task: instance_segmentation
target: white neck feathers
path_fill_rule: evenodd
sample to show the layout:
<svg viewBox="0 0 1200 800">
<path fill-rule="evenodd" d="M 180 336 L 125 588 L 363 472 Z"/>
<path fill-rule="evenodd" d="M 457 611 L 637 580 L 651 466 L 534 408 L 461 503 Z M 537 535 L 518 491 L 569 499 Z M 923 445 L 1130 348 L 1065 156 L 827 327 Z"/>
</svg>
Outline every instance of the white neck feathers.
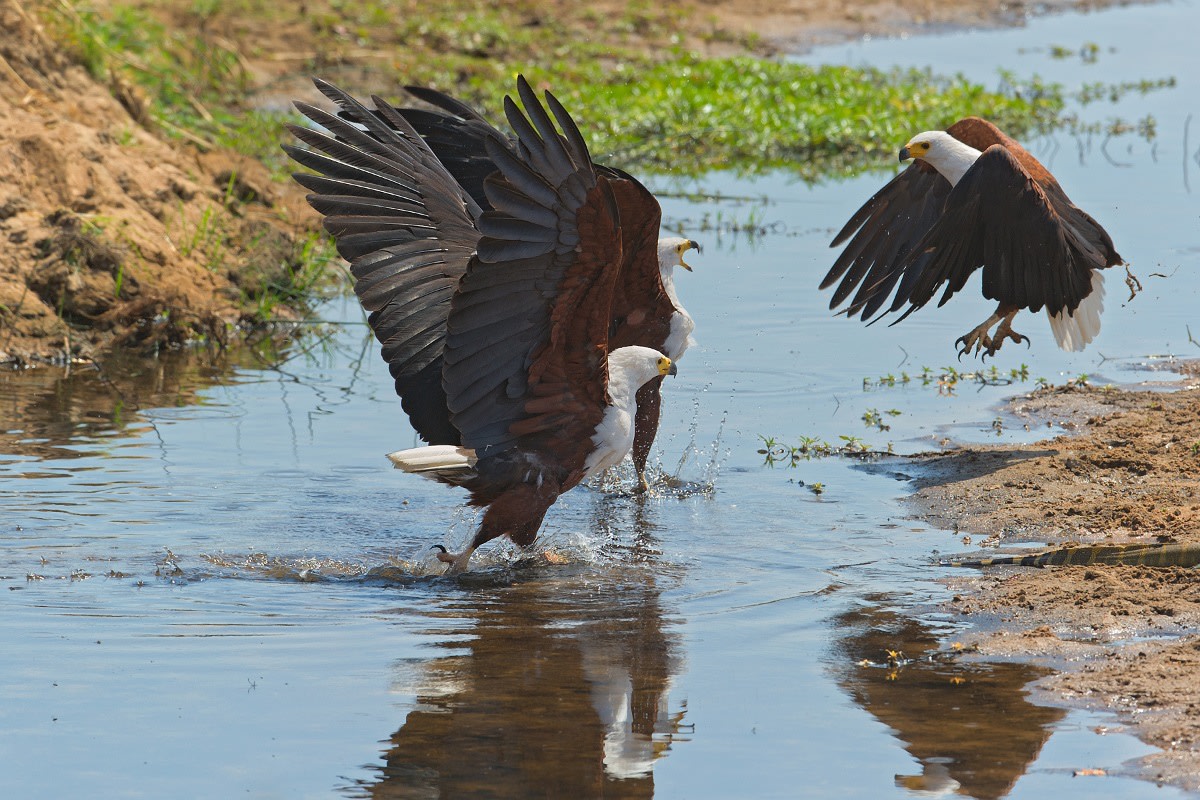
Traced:
<svg viewBox="0 0 1200 800">
<path fill-rule="evenodd" d="M 954 186 L 981 155 L 980 151 L 943 132 L 932 132 L 920 135 L 923 140 L 929 141 L 931 148 L 921 157 L 930 164 Z"/>
</svg>

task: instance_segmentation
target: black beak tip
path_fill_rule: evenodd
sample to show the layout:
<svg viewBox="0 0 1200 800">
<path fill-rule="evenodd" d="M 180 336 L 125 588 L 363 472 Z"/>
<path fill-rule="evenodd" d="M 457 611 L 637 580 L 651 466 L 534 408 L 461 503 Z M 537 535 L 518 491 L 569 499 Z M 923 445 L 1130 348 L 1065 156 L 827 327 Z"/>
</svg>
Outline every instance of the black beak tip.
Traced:
<svg viewBox="0 0 1200 800">
<path fill-rule="evenodd" d="M 668 375 L 673 376 L 677 376 L 677 368 L 676 363 L 672 362 L 668 370 Z"/>
<path fill-rule="evenodd" d="M 702 253 L 702 249 L 701 244 L 694 240 L 688 240 L 688 245 L 697 251 L 697 253 Z"/>
<path fill-rule="evenodd" d="M 899 152 L 899 161 L 903 162 L 910 159 L 910 155 L 909 151 L 907 147 L 902 147 Z"/>
</svg>

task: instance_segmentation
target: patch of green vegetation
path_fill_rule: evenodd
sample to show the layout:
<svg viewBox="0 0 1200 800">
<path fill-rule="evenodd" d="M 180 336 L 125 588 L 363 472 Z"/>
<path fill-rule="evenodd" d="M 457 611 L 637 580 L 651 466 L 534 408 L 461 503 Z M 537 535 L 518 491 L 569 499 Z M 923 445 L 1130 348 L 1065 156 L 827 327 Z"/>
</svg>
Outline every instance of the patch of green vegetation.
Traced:
<svg viewBox="0 0 1200 800">
<path fill-rule="evenodd" d="M 937 75 L 930 71 L 806 65 L 751 57 L 705 58 L 686 52 L 687 43 L 699 39 L 739 44 L 751 52 L 757 42 L 723 32 L 710 20 L 686 18 L 680 6 L 636 0 L 602 11 L 583 6 L 449 0 L 434 4 L 408 0 L 316 0 L 296 6 L 249 0 L 196 0 L 159 7 L 117 2 L 100 11 L 66 0 L 53 5 L 56 32 L 98 78 L 118 76 L 143 91 L 148 117 L 167 133 L 204 146 L 225 146 L 266 162 L 281 181 L 291 169 L 278 147 L 294 114 L 255 108 L 250 99 L 255 59 L 288 64 L 295 73 L 327 76 L 362 97 L 374 92 L 402 101 L 398 87 L 411 82 L 450 91 L 502 124 L 501 97 L 513 91 L 513 75 L 523 71 L 536 86 L 551 88 L 576 117 L 597 159 L 645 173 L 698 176 L 718 169 L 754 173 L 783 168 L 809 181 L 845 176 L 890 163 L 898 145 L 918 130 L 940 128 L 968 114 L 985 115 L 1018 139 L 1073 123 L 1081 133 L 1153 135 L 1153 121 L 1081 124 L 1063 111 L 1068 98 L 1084 103 L 1170 86 L 1173 79 L 1087 86 L 1069 95 L 1061 86 L 1003 71 L 994 90 L 960 76 Z M 1056 48 L 1051 55 L 1096 59 L 1100 50 L 1090 42 L 1078 49 Z M 734 227 L 752 234 L 758 221 L 751 219 Z"/>
<path fill-rule="evenodd" d="M 902 370 L 899 376 L 888 374 L 877 378 L 863 377 L 863 391 L 875 389 L 892 388 L 918 383 L 923 387 L 935 387 L 940 395 L 953 395 L 961 382 L 981 386 L 1004 386 L 1026 382 L 1029 378 L 1028 366 L 1022 363 L 1019 368 L 1012 368 L 1006 373 L 1000 370 L 994 365 L 976 370 L 961 370 L 953 366 L 946 366 L 939 368 L 923 367 L 918 375 L 912 376 Z M 898 412 L 890 411 L 886 412 L 895 416 Z M 1038 378 L 1039 386 L 1045 379 Z"/>
<path fill-rule="evenodd" d="M 759 435 L 762 446 L 756 451 L 764 457 L 764 465 L 773 467 L 778 466 L 796 467 L 800 462 L 836 456 L 847 457 L 862 460 L 870 460 L 889 455 L 894 455 L 893 445 L 889 442 L 885 450 L 876 448 L 858 437 L 847 435 L 839 436 L 839 443 L 834 443 L 814 437 L 800 436 L 796 445 L 786 444 L 773 437 Z"/>
<path fill-rule="evenodd" d="M 881 412 L 874 408 L 870 408 L 865 411 L 862 416 L 862 420 L 867 427 L 873 427 L 882 432 L 889 431 L 892 427 L 884 421 L 884 414 L 893 417 L 899 416 L 903 413 L 896 409 L 891 409 Z"/>
<path fill-rule="evenodd" d="M 883 162 L 915 130 L 942 127 L 967 114 L 988 116 L 1017 137 L 1055 125 L 1065 100 L 1060 87 L 1006 75 L 995 92 L 959 76 L 938 76 L 926 70 L 883 70 L 837 66 L 817 67 L 748 57 L 703 59 L 681 49 L 681 10 L 647 2 L 633 2 L 598 21 L 582 10 L 547 11 L 522 4 L 485 4 L 463 0 L 420 5 L 419 13 L 406 13 L 411 3 L 330 1 L 299 10 L 247 1 L 224 5 L 198 0 L 177 13 L 194 24 L 171 24 L 143 7 L 115 2 L 102 12 L 67 2 L 56 4 L 57 32 L 98 79 L 120 76 L 145 92 L 148 116 L 168 133 L 204 146 L 222 145 L 267 161 L 280 176 L 288 169 L 277 148 L 291 114 L 257 110 L 246 103 L 254 82 L 248 65 L 258 45 L 248 36 L 239 43 L 211 31 L 236 23 L 249 32 L 264 25 L 304 24 L 309 38 L 296 42 L 299 72 L 327 75 L 356 92 L 395 95 L 400 84 L 417 83 L 443 88 L 476 105 L 499 123 L 502 96 L 513 91 L 513 74 L 523 71 L 537 85 L 551 88 L 577 118 L 596 157 L 641 171 L 696 175 L 718 169 L 752 172 L 783 168 L 810 180 L 854 173 Z"/>
<path fill-rule="evenodd" d="M 1077 48 L 1073 48 L 1061 45 L 1051 45 L 1048 52 L 1051 58 L 1061 60 L 1078 56 L 1082 63 L 1093 64 L 1097 62 L 1101 51 L 1100 45 L 1094 42 L 1087 42 Z"/>
<path fill-rule="evenodd" d="M 1133 93 L 1144 95 L 1154 91 L 1175 88 L 1177 84 L 1177 80 L 1173 75 L 1165 78 L 1153 79 L 1144 79 L 1136 81 L 1125 81 L 1117 83 L 1094 82 L 1082 85 L 1072 96 L 1081 104 L 1086 105 L 1100 101 L 1115 103 L 1121 100 L 1126 94 Z"/>
<path fill-rule="evenodd" d="M 928 70 L 814 66 L 750 58 L 708 59 L 677 52 L 672 59 L 647 70 L 616 76 L 605 85 L 587 85 L 555 89 L 561 100 L 576 113 L 595 153 L 622 164 L 692 175 L 716 169 L 755 171 L 780 168 L 792 171 L 809 180 L 856 173 L 893 156 L 898 144 L 919 130 L 942 128 L 970 113 L 987 117 L 1018 137 L 1053 125 L 1064 105 L 1062 87 L 1035 79 L 1020 81 L 1008 75 L 1001 90 L 992 92 L 962 76 L 940 76 Z"/>
<path fill-rule="evenodd" d="M 241 51 L 230 41 L 206 34 L 203 26 L 173 29 L 139 7 L 117 3 L 102 12 L 82 5 L 63 2 L 51 7 L 51 32 L 69 47 L 94 77 L 117 88 L 124 84 L 137 87 L 137 91 L 117 92 L 132 115 L 175 137 L 182 138 L 207 150 L 220 145 L 259 158 L 281 170 L 284 160 L 277 145 L 285 135 L 284 124 L 294 118 L 290 115 L 261 113 L 244 106 L 253 81 Z M 198 2 L 193 13 L 202 21 L 207 9 Z"/>
</svg>

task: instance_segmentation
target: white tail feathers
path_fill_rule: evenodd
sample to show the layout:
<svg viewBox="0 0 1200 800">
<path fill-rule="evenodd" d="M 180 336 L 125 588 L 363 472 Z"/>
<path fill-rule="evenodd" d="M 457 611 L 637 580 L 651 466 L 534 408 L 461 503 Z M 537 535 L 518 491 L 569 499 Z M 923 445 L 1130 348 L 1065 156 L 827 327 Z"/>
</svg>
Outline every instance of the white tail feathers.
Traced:
<svg viewBox="0 0 1200 800">
<path fill-rule="evenodd" d="M 477 461 L 474 450 L 451 445 L 434 445 L 402 450 L 387 455 L 395 467 L 411 473 L 440 472 L 472 469 Z"/>
<path fill-rule="evenodd" d="M 1098 335 L 1101 325 L 1100 317 L 1104 307 L 1104 279 L 1101 270 L 1093 270 L 1091 280 L 1092 292 L 1083 299 L 1073 313 L 1069 314 L 1063 311 L 1053 315 L 1047 308 L 1047 315 L 1058 344 L 1061 349 L 1074 352 L 1080 351 Z"/>
</svg>

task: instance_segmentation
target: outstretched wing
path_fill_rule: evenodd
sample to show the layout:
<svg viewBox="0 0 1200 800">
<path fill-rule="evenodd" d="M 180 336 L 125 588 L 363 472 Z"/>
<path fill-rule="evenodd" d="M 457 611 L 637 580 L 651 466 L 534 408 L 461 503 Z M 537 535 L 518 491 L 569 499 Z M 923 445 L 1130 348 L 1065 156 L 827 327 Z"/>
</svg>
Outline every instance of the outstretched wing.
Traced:
<svg viewBox="0 0 1200 800">
<path fill-rule="evenodd" d="M 1092 268 L 1101 269 L 1124 263 L 1107 232 L 1095 219 L 1075 205 L 1048 170 L 1030 153 L 991 123 L 975 117 L 969 117 L 955 124 L 949 131 L 958 138 L 983 152 L 994 143 L 1004 146 L 1045 194 L 1050 207 L 1072 240 L 1080 240 L 1080 250 L 1089 253 L 1087 258 Z M 1076 305 L 1069 305 L 1068 310 L 1073 310 Z"/>
<path fill-rule="evenodd" d="M 487 153 L 486 142 L 488 138 L 508 138 L 484 117 L 469 106 L 439 91 L 423 87 L 407 86 L 405 91 L 432 106 L 434 110 L 402 108 L 398 111 L 422 137 L 446 168 L 481 208 L 486 209 L 490 207 L 484 188 L 484 180 L 496 170 L 496 164 Z"/>
<path fill-rule="evenodd" d="M 377 97 L 372 112 L 332 85 L 318 79 L 317 87 L 341 107 L 344 119 L 302 102 L 296 108 L 329 133 L 291 125 L 293 134 L 312 149 L 283 146 L 292 158 L 318 174 L 299 173 L 293 177 L 311 191 L 308 202 L 325 217 L 324 226 L 334 237 L 340 254 L 351 263 L 357 297 L 370 314 L 369 323 L 379 341 L 404 407 L 421 438 L 432 444 L 460 444 L 461 436 L 450 420 L 441 379 L 443 350 L 451 299 L 479 239 L 474 220 L 482 212 L 400 114 Z"/>
<path fill-rule="evenodd" d="M 614 292 L 609 351 L 627 345 L 642 345 L 661 350 L 668 337 L 674 308 L 662 283 L 657 254 L 657 244 L 661 222 L 661 207 L 651 192 L 633 176 L 619 169 L 594 164 L 595 172 L 610 182 L 617 203 L 625 255 L 620 278 Z M 399 112 L 423 138 L 445 167 L 484 210 L 492 207 L 483 188 L 486 178 L 498 168 L 486 149 L 488 138 L 508 142 L 512 151 L 521 145 L 503 133 L 478 112 L 466 104 L 439 91 L 423 87 L 409 86 L 405 90 L 436 109 L 400 108 Z"/>
<path fill-rule="evenodd" d="M 483 237 L 450 307 L 444 378 L 453 423 L 463 434 L 463 443 L 484 458 L 519 445 L 525 452 L 545 452 L 570 473 L 581 468 L 592 445 L 590 439 L 605 410 L 607 377 L 606 347 L 613 287 L 620 271 L 622 248 L 618 209 L 610 180 L 597 173 L 578 128 L 554 97 L 546 92 L 546 102 L 562 134 L 523 77 L 517 81 L 524 114 L 510 98 L 505 99 L 505 113 L 520 143 L 513 149 L 502 139 L 491 135 L 485 146 L 499 171 L 488 178 L 484 187 L 492 207 L 479 218 Z"/>
<path fill-rule="evenodd" d="M 850 219 L 830 244 L 835 247 L 849 240 L 845 248 L 820 284 L 822 290 L 838 283 L 830 302 L 830 309 L 836 309 L 854 294 L 848 306 L 841 312 L 850 317 L 858 316 L 864 321 L 874 316 L 887 301 L 902 273 L 900 269 L 916 244 L 938 219 L 951 186 L 949 182 L 925 162 L 914 162 L 870 198 Z M 903 285 L 897 297 L 906 296 L 909 286 Z"/>
<path fill-rule="evenodd" d="M 891 305 L 880 313 L 895 311 L 907 303 L 912 288 L 920 278 L 918 267 L 910 258 L 914 248 L 940 218 L 952 185 L 930 165 L 916 160 L 864 204 L 851 218 L 830 244 L 834 248 L 849 239 L 848 244 L 820 285 L 822 290 L 840 281 L 829 306 L 834 310 L 854 293 L 854 298 L 843 311 L 849 317 L 859 316 L 864 322 L 878 313 L 896 289 Z M 946 129 L 951 136 L 981 151 L 995 144 L 1017 145 L 990 122 L 969 116 Z M 1035 164 L 1036 159 L 1021 150 Z"/>
<path fill-rule="evenodd" d="M 1010 306 L 1036 311 L 1044 307 L 1074 310 L 1091 291 L 1091 269 L 1104 268 L 1106 255 L 1061 219 L 1044 190 L 1006 147 L 997 144 L 987 149 L 966 172 L 947 198 L 945 211 L 915 249 L 904 269 L 914 269 L 919 275 L 910 292 L 908 313 L 926 304 L 944 284 L 940 305 L 961 288 L 972 271 L 983 266 L 983 295 Z"/>
</svg>

